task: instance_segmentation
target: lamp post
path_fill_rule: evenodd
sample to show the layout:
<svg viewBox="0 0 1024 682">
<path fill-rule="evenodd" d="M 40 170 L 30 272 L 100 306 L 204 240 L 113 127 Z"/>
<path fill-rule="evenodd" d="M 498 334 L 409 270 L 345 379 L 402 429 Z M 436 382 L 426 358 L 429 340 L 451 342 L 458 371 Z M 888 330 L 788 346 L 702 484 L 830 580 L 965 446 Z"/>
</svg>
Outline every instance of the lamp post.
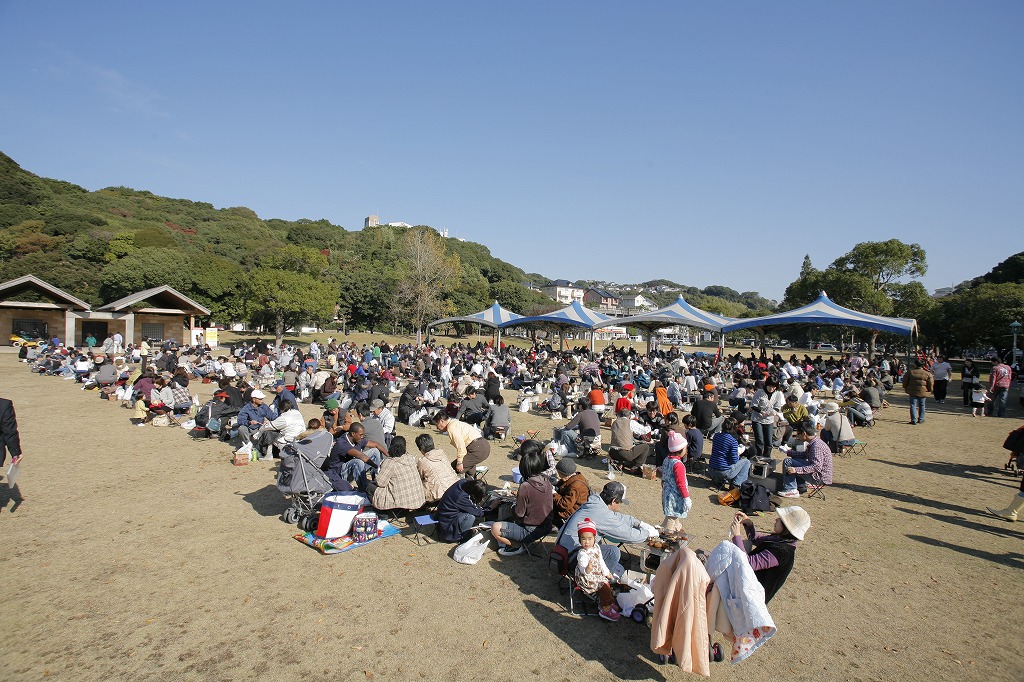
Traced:
<svg viewBox="0 0 1024 682">
<path fill-rule="evenodd" d="M 1013 336 L 1013 347 L 1011 361 L 1011 365 L 1016 364 L 1017 354 L 1017 345 L 1018 335 L 1020 332 L 1022 326 L 1020 322 L 1014 321 L 1009 325 Z"/>
</svg>

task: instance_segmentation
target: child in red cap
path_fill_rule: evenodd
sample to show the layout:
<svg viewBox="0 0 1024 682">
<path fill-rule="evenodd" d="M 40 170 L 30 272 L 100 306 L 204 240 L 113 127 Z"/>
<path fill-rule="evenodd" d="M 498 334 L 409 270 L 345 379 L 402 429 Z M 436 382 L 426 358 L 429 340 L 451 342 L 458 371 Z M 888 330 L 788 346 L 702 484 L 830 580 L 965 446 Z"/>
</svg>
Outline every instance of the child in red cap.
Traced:
<svg viewBox="0 0 1024 682">
<path fill-rule="evenodd" d="M 607 566 L 597 545 L 597 530 L 590 518 L 586 518 L 578 525 L 578 534 L 580 546 L 577 556 L 576 583 L 584 593 L 598 596 L 600 617 L 610 621 L 617 621 L 621 618 L 609 580 L 614 577 Z"/>
</svg>

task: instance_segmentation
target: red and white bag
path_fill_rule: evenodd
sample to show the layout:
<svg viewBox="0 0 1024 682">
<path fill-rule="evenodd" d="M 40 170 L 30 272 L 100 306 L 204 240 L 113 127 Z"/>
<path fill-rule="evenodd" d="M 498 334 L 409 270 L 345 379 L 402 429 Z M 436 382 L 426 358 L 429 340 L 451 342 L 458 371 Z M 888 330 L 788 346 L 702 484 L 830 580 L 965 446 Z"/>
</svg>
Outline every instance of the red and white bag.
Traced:
<svg viewBox="0 0 1024 682">
<path fill-rule="evenodd" d="M 316 535 L 323 538 L 332 539 L 348 535 L 351 531 L 354 518 L 363 511 L 364 507 L 370 502 L 363 494 L 344 492 L 334 492 L 324 495 L 322 503 Z"/>
</svg>

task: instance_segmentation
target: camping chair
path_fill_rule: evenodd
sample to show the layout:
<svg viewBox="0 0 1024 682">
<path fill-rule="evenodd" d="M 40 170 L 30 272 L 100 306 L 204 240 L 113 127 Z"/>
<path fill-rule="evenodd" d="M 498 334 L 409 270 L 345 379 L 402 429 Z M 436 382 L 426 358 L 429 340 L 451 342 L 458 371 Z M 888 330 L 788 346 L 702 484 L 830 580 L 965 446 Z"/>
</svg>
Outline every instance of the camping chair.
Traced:
<svg viewBox="0 0 1024 682">
<path fill-rule="evenodd" d="M 867 442 L 856 438 L 853 444 L 844 449 L 843 456 L 850 455 L 850 456 L 865 455 L 866 453 Z"/>
<path fill-rule="evenodd" d="M 824 501 L 826 500 L 825 491 L 826 485 L 819 481 L 809 480 L 807 486 L 807 499 L 817 497 Z"/>
<path fill-rule="evenodd" d="M 537 554 L 533 550 L 538 544 L 543 550 L 543 541 L 550 533 L 554 527 L 552 519 L 550 517 L 538 526 L 520 542 L 526 549 L 527 554 L 535 558 L 543 558 L 543 553 Z"/>
<path fill-rule="evenodd" d="M 438 520 L 430 513 L 419 515 L 412 515 L 410 518 L 410 526 L 414 531 L 413 539 L 419 547 L 429 544 L 438 542 L 436 532 Z"/>
</svg>

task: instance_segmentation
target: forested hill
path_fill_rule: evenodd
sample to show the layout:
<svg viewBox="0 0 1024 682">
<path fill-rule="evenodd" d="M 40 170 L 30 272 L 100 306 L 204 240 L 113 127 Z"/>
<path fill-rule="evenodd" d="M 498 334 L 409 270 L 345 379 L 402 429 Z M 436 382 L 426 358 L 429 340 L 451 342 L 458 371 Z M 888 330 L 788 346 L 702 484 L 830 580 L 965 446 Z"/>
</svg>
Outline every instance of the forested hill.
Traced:
<svg viewBox="0 0 1024 682">
<path fill-rule="evenodd" d="M 21 169 L 15 161 L 0 152 L 0 282 L 31 273 L 95 305 L 153 286 L 168 284 L 210 308 L 217 322 L 258 318 L 260 292 L 252 280 L 263 274 L 283 285 L 302 286 L 302 279 L 288 278 L 291 273 L 305 274 L 331 286 L 297 292 L 306 298 L 321 294 L 331 299 L 303 311 L 301 301 L 290 304 L 295 316 L 310 319 L 337 312 L 358 326 L 384 328 L 408 322 L 405 303 L 398 297 L 404 236 L 410 229 L 382 226 L 350 232 L 325 220 L 264 220 L 245 207 L 217 209 L 208 203 L 168 198 L 124 187 L 111 187 L 92 192 L 68 182 L 43 178 Z M 486 246 L 431 235 L 450 254 L 458 255 L 452 281 L 439 283 L 439 313 L 464 313 L 480 311 L 495 299 L 520 312 L 552 301 L 523 287 L 524 271 L 492 256 Z"/>
</svg>

